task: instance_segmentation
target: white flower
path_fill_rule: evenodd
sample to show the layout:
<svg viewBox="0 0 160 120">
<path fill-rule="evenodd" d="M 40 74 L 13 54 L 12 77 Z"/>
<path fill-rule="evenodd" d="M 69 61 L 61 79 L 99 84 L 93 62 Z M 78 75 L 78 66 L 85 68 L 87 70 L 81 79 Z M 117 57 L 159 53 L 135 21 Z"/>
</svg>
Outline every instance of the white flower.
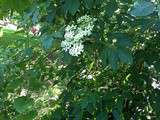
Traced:
<svg viewBox="0 0 160 120">
<path fill-rule="evenodd" d="M 80 24 L 83 22 L 86 23 L 91 23 L 95 22 L 96 19 L 94 18 L 89 17 L 91 16 L 85 15 L 83 16 L 79 18 L 78 17 L 77 23 Z"/>
<path fill-rule="evenodd" d="M 70 49 L 72 44 L 70 42 L 66 41 L 62 41 L 61 44 L 62 49 L 66 52 Z"/>
<path fill-rule="evenodd" d="M 83 32 L 84 36 L 90 36 L 92 33 L 90 29 L 85 29 Z"/>
<path fill-rule="evenodd" d="M 82 39 L 83 39 L 84 35 L 85 37 L 84 31 L 80 28 L 78 28 L 78 31 L 76 35 L 75 33 L 74 40 L 74 41 L 78 41 Z"/>
<path fill-rule="evenodd" d="M 64 38 L 65 40 L 61 42 L 62 51 L 63 49 L 65 52 L 69 51 L 69 54 L 73 56 L 77 56 L 81 54 L 84 50 L 83 39 L 84 37 L 89 36 L 92 34 L 92 30 L 94 27 L 94 23 L 95 19 L 90 17 L 91 16 L 86 15 L 81 17 L 77 20 L 78 25 L 74 25 L 74 24 L 66 26 L 65 31 Z"/>
<path fill-rule="evenodd" d="M 66 33 L 68 31 L 72 31 L 77 29 L 77 26 L 72 24 L 71 27 L 69 24 L 65 29 Z"/>
<path fill-rule="evenodd" d="M 50 98 L 50 100 L 57 100 L 59 98 L 56 94 L 55 96 Z"/>
<path fill-rule="evenodd" d="M 28 90 L 24 89 L 22 89 L 20 93 L 20 96 L 26 96 L 28 92 Z"/>
<path fill-rule="evenodd" d="M 160 82 L 154 78 L 152 78 L 153 82 L 152 83 L 152 87 L 155 89 L 159 89 L 160 91 Z"/>
<path fill-rule="evenodd" d="M 74 31 L 67 31 L 64 36 L 65 39 L 69 39 L 67 40 L 73 39 L 74 35 Z"/>
<path fill-rule="evenodd" d="M 77 43 L 73 45 L 69 51 L 69 54 L 73 56 L 77 56 L 81 54 L 84 50 L 84 48 L 83 44 L 79 43 Z"/>
<path fill-rule="evenodd" d="M 93 76 L 92 75 L 88 75 L 87 78 L 88 80 L 92 80 L 93 78 Z"/>
<path fill-rule="evenodd" d="M 83 74 L 88 70 L 85 69 L 80 73 Z"/>
</svg>

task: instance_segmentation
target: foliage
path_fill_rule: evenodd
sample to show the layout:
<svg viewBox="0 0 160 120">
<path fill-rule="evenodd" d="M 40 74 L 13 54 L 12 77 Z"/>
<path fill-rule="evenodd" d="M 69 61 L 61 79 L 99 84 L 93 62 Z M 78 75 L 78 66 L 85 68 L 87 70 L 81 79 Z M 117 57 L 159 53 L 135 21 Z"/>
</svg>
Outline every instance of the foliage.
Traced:
<svg viewBox="0 0 160 120">
<path fill-rule="evenodd" d="M 160 119 L 160 93 L 159 88 L 151 87 L 154 79 L 158 85 L 160 78 L 160 38 L 159 33 L 160 29 L 159 8 L 160 3 L 159 0 L 155 1 L 145 0 L 33 0 L 23 0 L 25 1 L 14 0 L 14 4 L 12 4 L 13 0 L 0 0 L 0 12 L 10 16 L 19 15 L 19 25 L 20 31 L 2 36 L 1 46 L 0 67 L 0 119 L 5 120 L 11 119 L 20 120 L 31 120 L 35 119 L 46 120 L 81 120 L 86 119 L 109 120 L 148 119 Z M 72 36 L 80 35 L 84 49 L 82 53 L 75 56 L 64 51 L 60 44 L 66 39 L 66 31 L 67 26 L 79 25 L 78 19 L 86 15 L 94 19 L 94 26 L 90 35 L 84 35 L 84 30 L 88 30 L 85 25 L 81 24 L 83 29 L 81 34 L 75 30 Z M 39 37 L 28 34 L 32 26 L 40 24 L 41 28 Z M 68 32 L 73 32 L 70 29 Z"/>
</svg>

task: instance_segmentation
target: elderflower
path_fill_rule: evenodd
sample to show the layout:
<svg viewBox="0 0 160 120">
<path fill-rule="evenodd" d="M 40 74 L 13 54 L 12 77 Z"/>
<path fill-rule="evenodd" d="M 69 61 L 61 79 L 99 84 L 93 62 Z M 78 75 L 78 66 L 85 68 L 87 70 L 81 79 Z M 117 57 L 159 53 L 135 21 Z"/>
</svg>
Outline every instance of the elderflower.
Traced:
<svg viewBox="0 0 160 120">
<path fill-rule="evenodd" d="M 74 22 L 72 25 L 70 25 L 66 26 L 65 30 L 64 39 L 61 43 L 62 50 L 66 51 L 64 52 L 70 52 L 68 53 L 72 56 L 78 56 L 84 51 L 83 38 L 91 35 L 92 33 L 92 31 L 94 27 L 95 18 L 91 18 L 90 16 L 86 15 L 81 17 L 77 20 L 77 24 L 76 26 Z"/>
<path fill-rule="evenodd" d="M 156 89 L 160 90 L 160 82 L 154 78 L 152 78 L 153 82 L 152 81 L 152 86 L 155 90 Z"/>
<path fill-rule="evenodd" d="M 87 78 L 88 80 L 92 80 L 93 79 L 93 75 L 88 75 Z"/>
<path fill-rule="evenodd" d="M 64 38 L 68 40 L 73 38 L 75 33 L 72 31 L 67 31 L 65 35 L 64 34 Z"/>
<path fill-rule="evenodd" d="M 66 52 L 70 49 L 72 44 L 71 43 L 71 42 L 66 41 L 62 41 L 61 44 L 62 49 Z"/>
<path fill-rule="evenodd" d="M 83 51 L 84 47 L 82 43 L 75 43 L 77 44 L 73 44 L 73 45 L 69 51 L 69 54 L 73 56 L 77 56 L 81 54 Z"/>
<path fill-rule="evenodd" d="M 66 32 L 76 30 L 77 28 L 77 26 L 72 24 L 71 26 L 69 25 L 67 26 L 65 30 Z"/>
<path fill-rule="evenodd" d="M 20 93 L 20 96 L 27 96 L 28 90 L 26 89 L 22 89 Z"/>
</svg>

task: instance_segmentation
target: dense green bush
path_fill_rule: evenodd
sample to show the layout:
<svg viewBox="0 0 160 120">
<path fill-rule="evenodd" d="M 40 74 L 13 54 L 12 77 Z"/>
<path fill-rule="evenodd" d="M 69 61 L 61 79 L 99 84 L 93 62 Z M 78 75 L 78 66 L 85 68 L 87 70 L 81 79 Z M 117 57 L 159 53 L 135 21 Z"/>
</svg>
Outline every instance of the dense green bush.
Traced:
<svg viewBox="0 0 160 120">
<path fill-rule="evenodd" d="M 23 2 L 19 0 L 0 0 L 0 12 L 2 17 L 7 16 L 13 17 L 17 16 L 20 30 L 16 34 L 21 34 L 22 31 L 25 36 L 24 41 L 17 40 L 14 45 L 8 45 L 3 49 L 8 51 L 1 57 L 0 72 L 0 111 L 0 119 L 5 120 L 40 120 L 108 120 L 144 120 L 148 119 L 155 120 L 160 120 L 160 86 L 159 82 L 160 78 L 160 17 L 160 4 L 159 0 L 155 1 L 147 0 L 23 0 Z M 40 25 L 40 33 L 34 36 L 29 34 L 31 27 L 36 25 Z"/>
</svg>

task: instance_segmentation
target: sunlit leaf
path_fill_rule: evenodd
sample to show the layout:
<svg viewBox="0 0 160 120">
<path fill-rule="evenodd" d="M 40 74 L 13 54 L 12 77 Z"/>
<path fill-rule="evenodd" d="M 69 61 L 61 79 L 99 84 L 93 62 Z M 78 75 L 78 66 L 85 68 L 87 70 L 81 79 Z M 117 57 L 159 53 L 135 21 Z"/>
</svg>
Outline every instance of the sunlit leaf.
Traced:
<svg viewBox="0 0 160 120">
<path fill-rule="evenodd" d="M 130 12 L 131 15 L 134 16 L 138 16 L 136 17 L 141 16 L 145 16 L 149 15 L 153 13 L 155 9 L 155 5 L 151 2 L 143 0 L 137 0 L 134 4 L 134 6 Z"/>
</svg>

